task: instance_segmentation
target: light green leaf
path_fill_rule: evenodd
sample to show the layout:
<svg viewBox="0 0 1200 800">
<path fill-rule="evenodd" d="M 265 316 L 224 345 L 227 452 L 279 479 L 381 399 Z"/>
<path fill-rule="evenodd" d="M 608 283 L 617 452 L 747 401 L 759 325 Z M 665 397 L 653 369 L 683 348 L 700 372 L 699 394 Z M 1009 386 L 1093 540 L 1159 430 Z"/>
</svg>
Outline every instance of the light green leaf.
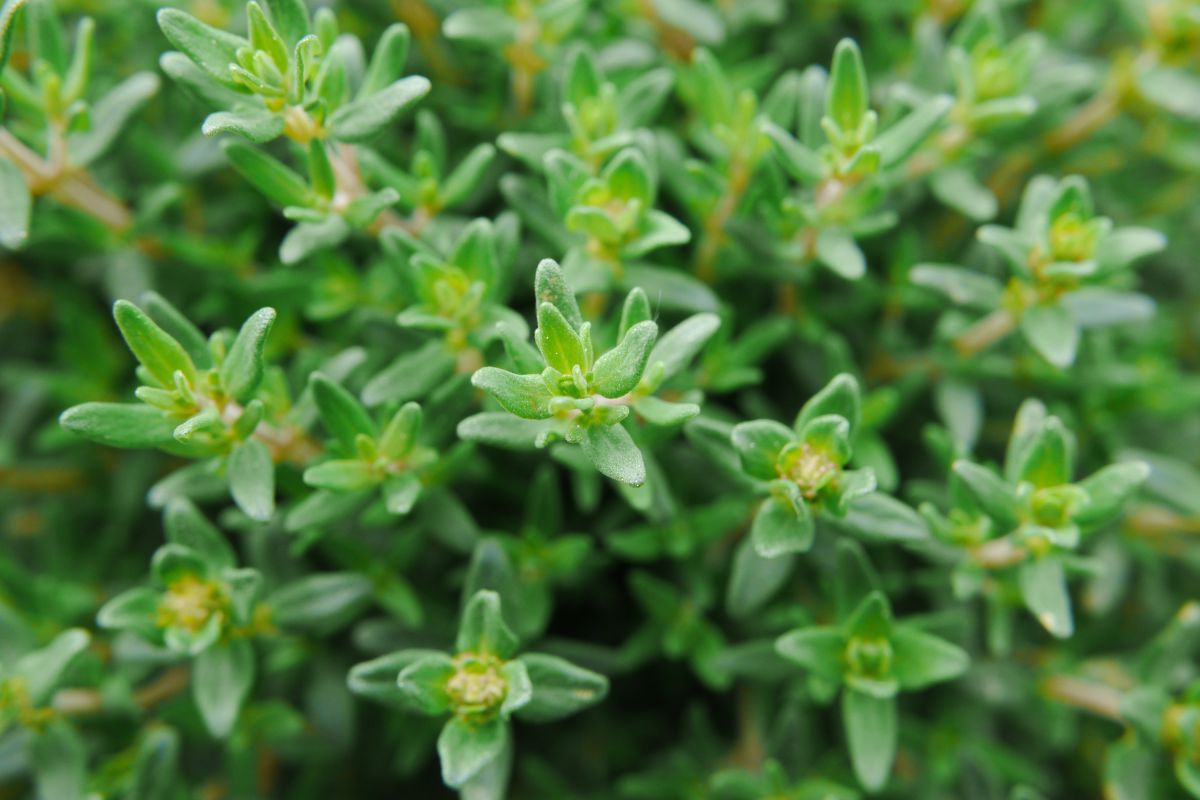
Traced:
<svg viewBox="0 0 1200 800">
<path fill-rule="evenodd" d="M 228 458 L 228 472 L 231 494 L 238 507 L 252 519 L 262 522 L 269 520 L 274 512 L 274 465 L 266 445 L 255 439 L 250 439 L 235 447 Z"/>
<path fill-rule="evenodd" d="M 252 645 L 248 639 L 237 638 L 206 649 L 197 656 L 193 666 L 192 683 L 193 697 L 210 734 L 221 740 L 230 734 L 254 680 L 256 663 Z"/>
<path fill-rule="evenodd" d="M 510 734 L 508 722 L 496 717 L 488 721 L 478 722 L 454 716 L 447 722 L 438 739 L 437 747 L 442 770 L 442 777 L 445 784 L 452 788 L 459 788 L 478 775 L 501 756 L 508 745 Z"/>
<path fill-rule="evenodd" d="M 276 139 L 284 133 L 284 121 L 282 116 L 265 108 L 249 108 L 242 110 L 217 112 L 208 116 L 203 123 L 202 132 L 207 136 L 213 136 L 222 133 L 234 133 L 252 142 L 263 143 Z"/>
<path fill-rule="evenodd" d="M 736 618 L 744 618 L 754 613 L 773 597 L 791 574 L 796 560 L 790 556 L 767 558 L 759 555 L 750 538 L 744 538 L 739 544 L 734 556 L 732 570 L 726 593 L 725 603 L 729 614 Z"/>
<path fill-rule="evenodd" d="M 96 102 L 89 114 L 92 124 L 89 130 L 68 135 L 67 145 L 71 162 L 78 166 L 87 166 L 105 153 L 123 132 L 128 131 L 128 122 L 136 112 L 158 92 L 160 80 L 156 74 L 148 72 L 140 72 L 129 77 Z"/>
<path fill-rule="evenodd" d="M 1044 358 L 1053 365 L 1062 368 L 1070 366 L 1074 362 L 1080 334 L 1079 326 L 1066 306 L 1061 304 L 1032 306 L 1021 314 L 1020 329 L 1027 342 Z"/>
<path fill-rule="evenodd" d="M 764 558 L 774 558 L 791 553 L 807 551 L 812 545 L 815 533 L 813 514 L 795 484 L 789 481 L 777 481 L 772 484 L 772 495 L 761 503 L 752 523 L 751 538 L 758 554 Z"/>
<path fill-rule="evenodd" d="M 495 367 L 483 367 L 475 372 L 472 377 L 472 385 L 490 394 L 507 411 L 524 419 L 535 420 L 546 419 L 552 416 L 549 401 L 553 398 L 541 375 L 517 375 Z"/>
<path fill-rule="evenodd" d="M 244 404 L 249 401 L 261 382 L 265 371 L 263 354 L 266 341 L 277 315 L 273 308 L 267 307 L 258 310 L 245 321 L 220 367 L 220 377 L 226 392 L 237 401 Z"/>
<path fill-rule="evenodd" d="M 0 158 L 0 244 L 11 250 L 18 249 L 28 237 L 33 201 L 23 173 L 14 163 L 5 158 Z"/>
<path fill-rule="evenodd" d="M 642 454 L 628 432 L 620 423 L 610 425 L 593 425 L 584 429 L 580 447 L 594 467 L 602 474 L 619 482 L 633 486 L 640 486 L 646 481 L 646 469 Z"/>
<path fill-rule="evenodd" d="M 731 440 L 739 455 L 743 470 L 752 476 L 761 480 L 773 480 L 779 477 L 777 467 L 780 452 L 788 445 L 796 440 L 795 434 L 781 423 L 769 420 L 756 420 L 740 423 L 732 429 Z"/>
<path fill-rule="evenodd" d="M 174 442 L 174 429 L 178 423 L 168 417 L 159 409 L 143 404 L 109 403 L 92 402 L 75 406 L 64 411 L 58 422 L 67 430 L 103 445 L 122 448 L 156 448 Z"/>
<path fill-rule="evenodd" d="M 358 400 L 340 385 L 319 372 L 311 374 L 309 384 L 322 421 L 326 428 L 341 444 L 349 452 L 353 452 L 356 446 L 357 437 L 362 435 L 372 439 L 378 434 L 375 424 Z"/>
<path fill-rule="evenodd" d="M 897 702 L 895 698 L 879 698 L 847 688 L 843 693 L 841 703 L 842 717 L 854 771 L 860 783 L 869 791 L 874 792 L 883 788 L 891 771 L 896 752 L 898 723 Z"/>
<path fill-rule="evenodd" d="M 607 398 L 619 398 L 636 388 L 642 377 L 653 345 L 657 337 L 658 327 L 652 320 L 635 324 L 625 335 L 617 346 L 597 359 L 592 370 L 592 385 L 596 392 Z"/>
<path fill-rule="evenodd" d="M 458 653 L 490 654 L 502 659 L 509 659 L 514 655 L 520 642 L 504 621 L 500 606 L 500 596 L 493 591 L 487 590 L 479 590 L 468 601 L 462 615 L 455 646 Z"/>
<path fill-rule="evenodd" d="M 701 313 L 691 316 L 672 328 L 660 337 L 651 352 L 647 362 L 650 365 L 662 364 L 662 375 L 664 380 L 674 376 L 688 365 L 720 327 L 721 322 L 719 317 L 712 313 Z"/>
<path fill-rule="evenodd" d="M 1046 630 L 1058 638 L 1069 638 L 1073 632 L 1073 621 L 1071 603 L 1062 562 L 1059 558 L 1051 555 L 1032 559 L 1022 564 L 1019 570 L 1019 580 L 1022 596 L 1026 605 Z"/>
<path fill-rule="evenodd" d="M 894 661 L 891 670 L 903 690 L 915 690 L 957 678 L 968 670 L 970 659 L 966 652 L 959 647 L 909 625 L 898 625 L 893 629 L 891 641 Z"/>
<path fill-rule="evenodd" d="M 816 245 L 816 255 L 818 260 L 836 274 L 848 280 L 856 280 L 862 277 L 866 271 L 865 257 L 849 232 L 841 228 L 824 228 L 818 233 Z"/>
<path fill-rule="evenodd" d="M 114 318 L 128 346 L 139 362 L 162 387 L 174 387 L 174 372 L 179 371 L 194 385 L 197 379 L 196 369 L 190 357 L 181 345 L 161 328 L 143 311 L 128 301 L 118 300 L 114 305 L 113 312 Z"/>
<path fill-rule="evenodd" d="M 266 601 L 271 610 L 272 620 L 282 628 L 323 632 L 336 630 L 357 616 L 369 602 L 373 588 L 371 581 L 362 574 L 347 572 L 326 572 L 307 576 L 286 585 L 272 593 Z"/>
<path fill-rule="evenodd" d="M 847 38 L 840 41 L 835 50 L 828 86 L 827 113 L 842 130 L 847 132 L 856 130 L 863 116 L 868 111 L 868 90 L 866 73 L 858 46 L 853 40 Z"/>
<path fill-rule="evenodd" d="M 215 80 L 224 85 L 233 87 L 239 84 L 231 77 L 229 67 L 237 61 L 236 54 L 238 49 L 250 45 L 247 40 L 201 22 L 194 17 L 178 9 L 166 8 L 158 12 L 157 21 L 167 39 Z"/>
<path fill-rule="evenodd" d="M 362 97 L 334 111 L 330 118 L 330 125 L 334 139 L 347 142 L 362 142 L 370 139 L 381 133 L 403 113 L 428 93 L 431 87 L 429 80 L 420 76 L 410 76 L 396 81 L 386 88 L 371 95 Z"/>
<path fill-rule="evenodd" d="M 534 722 L 549 722 L 569 716 L 603 700 L 608 691 L 608 680 L 605 676 L 577 666 L 559 657 L 535 653 L 520 656 L 519 661 L 526 668 L 532 687 L 532 695 L 528 703 L 517 710 L 516 714 L 519 719 Z"/>
</svg>

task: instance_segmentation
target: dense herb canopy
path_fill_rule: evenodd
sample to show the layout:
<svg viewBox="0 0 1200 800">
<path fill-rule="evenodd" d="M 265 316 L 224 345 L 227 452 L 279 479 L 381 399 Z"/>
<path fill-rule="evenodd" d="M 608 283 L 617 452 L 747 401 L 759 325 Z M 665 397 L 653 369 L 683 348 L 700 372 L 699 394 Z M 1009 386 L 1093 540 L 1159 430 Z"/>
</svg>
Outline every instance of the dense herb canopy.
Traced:
<svg viewBox="0 0 1200 800">
<path fill-rule="evenodd" d="M 7 0 L 0 6 L 0 342 L 0 798 L 618 798 L 629 800 L 899 797 L 995 799 L 1200 797 L 1200 548 L 1200 382 L 1195 378 L 1200 6 L 1190 0 L 787 3 L 783 0 L 178 0 L 174 3 Z"/>
</svg>

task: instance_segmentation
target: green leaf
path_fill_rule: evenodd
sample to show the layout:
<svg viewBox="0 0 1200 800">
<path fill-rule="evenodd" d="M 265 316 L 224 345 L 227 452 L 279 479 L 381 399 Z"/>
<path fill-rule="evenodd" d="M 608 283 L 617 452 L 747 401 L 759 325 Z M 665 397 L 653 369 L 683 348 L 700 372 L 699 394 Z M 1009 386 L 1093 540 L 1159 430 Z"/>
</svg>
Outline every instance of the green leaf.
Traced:
<svg viewBox="0 0 1200 800">
<path fill-rule="evenodd" d="M 27 0 L 6 0 L 0 8 L 0 72 L 7 65 L 11 51 L 11 43 L 15 28 L 13 24 L 18 11 L 26 4 Z"/>
<path fill-rule="evenodd" d="M 20 658 L 13 667 L 13 672 L 22 678 L 29 701 L 35 708 L 45 705 L 68 669 L 74 661 L 90 644 L 91 638 L 88 632 L 80 628 L 70 628 L 60 633 L 45 646 Z"/>
<path fill-rule="evenodd" d="M 1020 316 L 1020 329 L 1027 342 L 1044 358 L 1054 366 L 1062 368 L 1070 366 L 1074 361 L 1079 339 L 1079 326 L 1067 308 L 1061 304 L 1037 305 L 1026 309 Z"/>
<path fill-rule="evenodd" d="M 834 604 L 837 620 L 844 623 L 848 621 L 872 593 L 880 589 L 880 579 L 861 545 L 849 539 L 839 539 L 836 548 L 836 566 L 834 590 Z"/>
<path fill-rule="evenodd" d="M 422 409 L 417 403 L 409 402 L 396 411 L 379 439 L 379 451 L 382 456 L 392 459 L 398 459 L 410 453 L 416 443 L 422 420 Z"/>
<path fill-rule="evenodd" d="M 180 743 L 179 735 L 172 729 L 164 726 L 149 727 L 141 737 L 138 747 L 128 796 L 129 800 L 174 800 L 180 789 L 179 767 Z"/>
<path fill-rule="evenodd" d="M 396 81 L 386 88 L 368 96 L 364 96 L 334 111 L 330 118 L 330 125 L 334 139 L 346 142 L 364 142 L 380 134 L 402 114 L 428 93 L 431 87 L 429 80 L 420 76 L 410 76 Z"/>
<path fill-rule="evenodd" d="M 602 701 L 608 693 L 608 680 L 605 676 L 577 666 L 559 657 L 545 654 L 532 653 L 521 656 L 518 660 L 526 668 L 532 687 L 532 695 L 529 702 L 516 711 L 517 718 L 531 722 L 550 722 L 569 716 Z"/>
<path fill-rule="evenodd" d="M 443 208 L 453 208 L 468 200 L 480 185 L 496 155 L 496 148 L 489 143 L 483 143 L 474 147 L 451 172 L 442 183 L 439 189 L 439 200 Z"/>
<path fill-rule="evenodd" d="M 533 450 L 541 436 L 549 429 L 550 423 L 544 420 L 535 420 L 523 419 L 506 412 L 484 412 L 464 419 L 457 425 L 457 434 L 460 439 L 483 443 L 503 448 L 517 450 Z"/>
<path fill-rule="evenodd" d="M 745 537 L 739 544 L 735 553 L 725 600 L 727 612 L 735 618 L 744 618 L 754 613 L 773 597 L 791 574 L 796 560 L 790 556 L 766 558 L 758 554 L 751 539 Z"/>
<path fill-rule="evenodd" d="M 408 27 L 400 22 L 386 27 L 377 44 L 357 96 L 366 98 L 384 90 L 400 78 L 403 73 L 409 49 L 411 37 Z"/>
<path fill-rule="evenodd" d="M 650 209 L 643 214 L 636 230 L 636 237 L 621 247 L 621 255 L 626 258 L 638 258 L 659 248 L 685 244 L 691 240 L 691 230 L 677 219 L 656 209 Z"/>
<path fill-rule="evenodd" d="M 554 305 L 574 330 L 578 331 L 584 323 L 574 294 L 568 285 L 561 267 L 551 259 L 543 259 L 538 265 L 535 277 L 535 298 L 538 304 L 547 303 Z"/>
<path fill-rule="evenodd" d="M 700 413 L 700 406 L 693 403 L 679 403 L 669 402 L 653 396 L 638 397 L 631 406 L 637 414 L 652 425 L 667 427 L 677 426 L 696 416 Z"/>
<path fill-rule="evenodd" d="M 848 280 L 859 280 L 866 272 L 866 259 L 849 231 L 842 228 L 823 228 L 818 234 L 816 244 L 816 255 L 818 260 L 836 274 Z"/>
<path fill-rule="evenodd" d="M 89 165 L 107 152 L 121 134 L 128 130 L 128 124 L 133 115 L 159 91 L 160 80 L 156 74 L 148 72 L 139 72 L 124 80 L 93 105 L 90 112 L 91 126 L 87 131 L 68 135 L 67 146 L 72 164 L 81 167 Z"/>
<path fill-rule="evenodd" d="M 202 368 L 211 367 L 211 355 L 207 340 L 200 330 L 173 305 L 156 292 L 148 291 L 141 296 L 141 306 L 154 322 L 160 326 L 165 332 L 180 343 L 196 365 Z"/>
<path fill-rule="evenodd" d="M 483 6 L 456 10 L 444 19 L 442 26 L 442 32 L 448 39 L 469 41 L 497 48 L 515 41 L 519 35 L 519 24 L 516 18 L 507 14 L 503 8 Z"/>
<path fill-rule="evenodd" d="M 813 514 L 795 484 L 789 481 L 777 481 L 772 484 L 772 496 L 763 501 L 755 515 L 751 530 L 751 536 L 756 552 L 764 558 L 774 558 L 791 553 L 804 552 L 811 548 L 815 533 Z"/>
<path fill-rule="evenodd" d="M 596 392 L 607 398 L 619 398 L 634 390 L 642 378 L 653 345 L 657 337 L 658 327 L 652 320 L 635 324 L 625 335 L 617 346 L 597 359 L 592 370 L 592 385 Z"/>
<path fill-rule="evenodd" d="M 366 384 L 362 393 L 363 402 L 370 408 L 389 402 L 405 402 L 426 396 L 454 373 L 455 361 L 443 342 L 434 340 L 413 351 L 401 355 Z"/>
<path fill-rule="evenodd" d="M 91 402 L 69 408 L 60 416 L 59 421 L 63 428 L 97 443 L 112 447 L 125 448 L 156 448 L 174 442 L 174 431 L 178 422 L 167 417 L 160 409 L 141 404 Z"/>
<path fill-rule="evenodd" d="M 349 452 L 355 452 L 357 438 L 361 435 L 372 439 L 378 434 L 374 422 L 358 400 L 340 385 L 319 372 L 311 374 L 309 383 L 322 421 L 326 428 L 341 444 Z"/>
<path fill-rule="evenodd" d="M 139 632 L 146 633 L 157 629 L 156 618 L 159 606 L 159 594 L 150 588 L 136 587 L 127 590 L 112 598 L 101 607 L 97 613 L 97 624 L 102 628 L 118 630 L 130 629 Z"/>
<path fill-rule="evenodd" d="M 1005 480 L 989 469 L 964 460 L 959 460 L 953 464 L 952 469 L 954 473 L 962 482 L 983 511 L 1006 530 L 1016 526 L 1019 516 L 1019 506 L 1014 490 Z"/>
<path fill-rule="evenodd" d="M 404 515 L 409 513 L 415 504 L 423 490 L 423 484 L 419 477 L 411 472 L 404 472 L 389 477 L 384 483 L 383 488 L 386 507 L 389 512 L 396 515 Z"/>
<path fill-rule="evenodd" d="M 1061 296 L 1061 303 L 1081 328 L 1095 328 L 1135 322 L 1147 321 L 1153 317 L 1157 308 L 1155 301 L 1146 295 L 1097 287 L 1084 287 Z"/>
<path fill-rule="evenodd" d="M 621 423 L 609 425 L 594 425 L 584 428 L 580 448 L 591 463 L 600 473 L 621 483 L 633 486 L 641 486 L 646 481 L 646 468 L 642 454 L 627 430 Z"/>
<path fill-rule="evenodd" d="M 652 320 L 653 315 L 649 300 L 644 290 L 638 287 L 629 292 L 623 305 L 618 331 L 618 339 L 623 339 L 631 328 L 639 323 Z"/>
<path fill-rule="evenodd" d="M 355 459 L 334 459 L 309 467 L 303 472 L 303 481 L 310 486 L 340 492 L 351 492 L 365 490 L 378 484 L 381 479 L 369 463 Z"/>
<path fill-rule="evenodd" d="M 872 792 L 879 791 L 887 782 L 896 755 L 898 721 L 897 716 L 897 702 L 895 698 L 880 698 L 847 688 L 842 694 L 841 711 L 852 762 L 856 776 L 863 787 Z"/>
<path fill-rule="evenodd" d="M 1003 288 L 999 281 L 990 276 L 951 265 L 929 264 L 923 263 L 913 267 L 909 274 L 910 280 L 915 284 L 941 292 L 956 303 L 970 307 L 985 310 L 991 310 L 999 307 Z"/>
<path fill-rule="evenodd" d="M 83 800 L 87 795 L 87 753 L 83 740 L 68 721 L 58 718 L 51 720 L 45 729 L 33 735 L 29 751 L 29 756 L 37 787 L 36 796 L 48 800 Z"/>
<path fill-rule="evenodd" d="M 826 456 L 836 464 L 843 465 L 849 460 L 851 454 L 850 435 L 850 423 L 839 415 L 830 414 L 814 417 L 808 420 L 799 432 L 799 440 Z"/>
<path fill-rule="evenodd" d="M 471 380 L 472 385 L 490 394 L 507 411 L 524 419 L 535 420 L 546 419 L 552 416 L 550 405 L 552 396 L 541 375 L 517 375 L 495 367 L 483 367 L 474 373 Z"/>
<path fill-rule="evenodd" d="M 265 108 L 250 108 L 236 111 L 224 111 L 211 114 L 204 121 L 202 131 L 205 136 L 212 136 L 223 133 L 234 133 L 252 142 L 259 143 L 269 142 L 283 135 L 285 124 L 282 116 Z"/>
<path fill-rule="evenodd" d="M 1067 588 L 1062 561 L 1055 556 L 1045 556 L 1027 561 L 1019 567 L 1019 582 L 1022 596 L 1026 606 L 1035 616 L 1045 629 L 1057 638 L 1069 638 L 1074 631 L 1070 597 Z"/>
<path fill-rule="evenodd" d="M 33 201 L 23 173 L 14 163 L 5 158 L 0 158 L 0 244 L 11 250 L 18 249 L 28 237 Z"/>
<path fill-rule="evenodd" d="M 515 655 L 519 642 L 516 636 L 505 623 L 501 612 L 499 595 L 489 590 L 479 590 L 471 597 L 464 609 L 456 640 L 456 650 L 460 653 L 490 654 L 502 659 L 508 659 Z"/>
<path fill-rule="evenodd" d="M 958 678 L 968 670 L 970 659 L 966 652 L 959 647 L 909 625 L 897 625 L 893 630 L 891 640 L 894 660 L 891 671 L 904 690 L 916 690 L 938 683 Z"/>
<path fill-rule="evenodd" d="M 1049 417 L 1021 452 L 1016 467 L 1020 480 L 1028 481 L 1038 488 L 1055 487 L 1069 483 L 1072 475 L 1072 456 L 1073 446 L 1061 421 L 1055 417 Z"/>
<path fill-rule="evenodd" d="M 548 302 L 542 302 L 537 309 L 537 318 L 538 326 L 534 333 L 535 341 L 547 365 L 566 375 L 570 375 L 575 366 L 579 366 L 586 372 L 590 365 L 585 355 L 583 343 L 580 336 L 556 306 Z"/>
<path fill-rule="evenodd" d="M 267 603 L 271 610 L 272 620 L 282 628 L 323 632 L 336 630 L 354 618 L 369 604 L 373 586 L 368 578 L 358 573 L 342 572 L 327 572 L 310 575 L 283 586 L 268 597 Z"/>
<path fill-rule="evenodd" d="M 114 305 L 113 312 L 114 318 L 129 348 L 139 362 L 162 387 L 174 387 L 174 372 L 179 371 L 194 385 L 197 379 L 196 369 L 190 357 L 181 345 L 161 328 L 143 311 L 128 301 L 118 300 Z"/>
<path fill-rule="evenodd" d="M 953 98 L 947 95 L 937 95 L 926 100 L 911 111 L 903 118 L 876 137 L 874 143 L 879 149 L 882 169 L 891 169 L 901 164 L 908 159 L 937 128 L 949 113 L 954 104 Z"/>
<path fill-rule="evenodd" d="M 263 353 L 266 341 L 276 317 L 274 308 L 267 307 L 258 310 L 245 321 L 220 367 L 220 377 L 226 392 L 239 403 L 247 403 L 261 382 L 265 371 Z"/>
<path fill-rule="evenodd" d="M 874 541 L 916 542 L 928 539 L 930 535 L 926 522 L 913 508 L 901 501 L 880 492 L 871 492 L 849 502 L 842 516 L 827 518 L 828 523 L 839 530 L 851 533 L 869 542 Z"/>
<path fill-rule="evenodd" d="M 774 480 L 779 477 L 777 467 L 780 452 L 788 445 L 796 440 L 795 434 L 785 426 L 777 422 L 768 420 L 756 420 L 737 424 L 732 430 L 731 441 L 738 452 L 743 470 L 750 475 L 761 480 Z"/>
<path fill-rule="evenodd" d="M 350 217 L 352 206 L 348 206 L 344 215 L 332 214 L 315 221 L 302 221 L 291 229 L 280 244 L 279 258 L 286 265 L 298 264 L 306 258 L 318 252 L 336 247 L 346 240 L 351 232 Z"/>
<path fill-rule="evenodd" d="M 159 11 L 157 17 L 158 24 L 169 41 L 215 80 L 224 85 L 232 87 L 239 85 L 231 76 L 229 66 L 237 62 L 237 49 L 250 45 L 247 40 L 203 23 L 185 12 L 167 7 Z"/>
<path fill-rule="evenodd" d="M 238 507 L 252 519 L 262 522 L 269 520 L 274 512 L 274 465 L 266 445 L 255 438 L 244 442 L 233 449 L 228 460 L 228 471 L 231 494 Z"/>
<path fill-rule="evenodd" d="M 719 328 L 721 323 L 720 318 L 714 313 L 701 313 L 693 315 L 669 330 L 659 338 L 648 358 L 648 365 L 662 364 L 662 376 L 665 381 L 677 374 L 690 363 Z"/>
<path fill-rule="evenodd" d="M 274 158 L 248 144 L 234 140 L 222 141 L 223 152 L 235 169 L 270 200 L 281 206 L 309 207 L 314 201 L 313 194 L 305 180 L 297 173 Z"/>
<path fill-rule="evenodd" d="M 254 680 L 256 663 L 252 645 L 249 640 L 237 638 L 206 649 L 197 656 L 194 662 L 192 677 L 192 691 L 193 697 L 210 734 L 219 739 L 226 738 L 231 732 Z"/>
<path fill-rule="evenodd" d="M 1087 493 L 1089 501 L 1083 509 L 1074 515 L 1074 520 L 1079 524 L 1085 526 L 1094 526 L 1104 524 L 1116 518 L 1127 501 L 1136 494 L 1149 476 L 1150 468 L 1145 462 L 1129 461 L 1104 467 L 1076 485 Z"/>
<path fill-rule="evenodd" d="M 427 652 L 421 654 L 405 666 L 399 673 L 396 684 L 404 704 L 410 709 L 426 715 L 440 715 L 452 710 L 452 701 L 445 687 L 457 670 L 451 657 L 441 652 Z"/>
<path fill-rule="evenodd" d="M 478 775 L 501 756 L 509 745 L 510 732 L 508 722 L 498 717 L 479 723 L 454 716 L 446 724 L 439 736 L 437 746 L 444 784 L 452 788 L 459 788 Z"/>
<path fill-rule="evenodd" d="M 957 167 L 948 167 L 939 170 L 932 175 L 930 182 L 930 187 L 936 197 L 947 205 L 977 222 L 985 222 L 995 217 L 998 210 L 998 201 L 989 189 L 975 177 L 969 169 Z"/>
<path fill-rule="evenodd" d="M 840 630 L 828 627 L 808 627 L 794 630 L 781 636 L 776 640 L 775 649 L 784 658 L 836 685 L 842 680 L 844 652 L 846 645 L 846 637 Z"/>
<path fill-rule="evenodd" d="M 858 381 L 849 373 L 840 373 L 803 405 L 793 425 L 795 432 L 800 433 L 810 421 L 820 416 L 834 415 L 842 417 L 849 422 L 851 433 L 857 430 L 860 422 L 862 402 Z"/>
<path fill-rule="evenodd" d="M 642 152 L 636 148 L 624 148 L 606 165 L 601 177 L 614 197 L 624 200 L 639 200 L 644 208 L 652 207 L 654 202 L 654 186 L 650 174 L 650 169 Z"/>
<path fill-rule="evenodd" d="M 868 111 L 868 90 L 866 73 L 858 46 L 853 40 L 847 38 L 840 41 L 835 49 L 828 87 L 827 106 L 827 113 L 843 131 L 848 132 L 856 130 L 863 116 Z"/>
<path fill-rule="evenodd" d="M 780 162 L 790 175 L 803 183 L 814 184 L 822 180 L 826 172 L 826 166 L 816 151 L 807 147 L 785 130 L 771 122 L 764 122 L 762 131 L 771 139 Z"/>
<path fill-rule="evenodd" d="M 310 32 L 308 11 L 304 0 L 265 0 L 273 25 L 288 46 L 293 46 Z"/>
<path fill-rule="evenodd" d="M 186 547 L 200 555 L 215 571 L 236 566 L 236 559 L 233 549 L 223 536 L 200 512 L 190 500 L 183 498 L 174 498 L 168 503 L 164 516 L 164 526 L 167 541 Z"/>
</svg>

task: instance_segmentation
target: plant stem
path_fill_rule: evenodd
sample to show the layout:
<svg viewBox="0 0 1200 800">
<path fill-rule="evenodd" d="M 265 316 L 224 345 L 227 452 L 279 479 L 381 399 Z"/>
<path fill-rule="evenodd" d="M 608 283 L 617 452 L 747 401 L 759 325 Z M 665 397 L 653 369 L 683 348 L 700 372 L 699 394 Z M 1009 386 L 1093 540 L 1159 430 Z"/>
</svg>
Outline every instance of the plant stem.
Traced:
<svg viewBox="0 0 1200 800">
<path fill-rule="evenodd" d="M 1052 676 L 1041 683 L 1040 690 L 1043 695 L 1058 702 L 1088 711 L 1099 716 L 1119 722 L 1123 721 L 1120 710 L 1121 692 L 1105 684 L 1065 675 Z"/>
<path fill-rule="evenodd" d="M 1015 317 L 1006 309 L 999 309 L 992 312 L 973 325 L 954 339 L 953 346 L 961 356 L 971 356 L 985 349 L 1014 331 L 1016 321 Z"/>
</svg>

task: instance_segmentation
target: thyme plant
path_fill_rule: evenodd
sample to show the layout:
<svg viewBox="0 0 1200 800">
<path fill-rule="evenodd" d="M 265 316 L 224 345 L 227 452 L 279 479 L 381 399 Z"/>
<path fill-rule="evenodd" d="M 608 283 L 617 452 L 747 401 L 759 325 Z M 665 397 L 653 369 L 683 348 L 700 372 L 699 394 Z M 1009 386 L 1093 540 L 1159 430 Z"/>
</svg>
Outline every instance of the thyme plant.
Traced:
<svg viewBox="0 0 1200 800">
<path fill-rule="evenodd" d="M 125 0 L 2 0 L 0 21 L 0 798 L 380 798 L 706 800 L 905 798 L 1165 800 L 1200 796 L 1200 395 L 1196 268 L 1200 179 L 1200 7 L 1193 0 L 812 2 L 691 0 Z"/>
</svg>

